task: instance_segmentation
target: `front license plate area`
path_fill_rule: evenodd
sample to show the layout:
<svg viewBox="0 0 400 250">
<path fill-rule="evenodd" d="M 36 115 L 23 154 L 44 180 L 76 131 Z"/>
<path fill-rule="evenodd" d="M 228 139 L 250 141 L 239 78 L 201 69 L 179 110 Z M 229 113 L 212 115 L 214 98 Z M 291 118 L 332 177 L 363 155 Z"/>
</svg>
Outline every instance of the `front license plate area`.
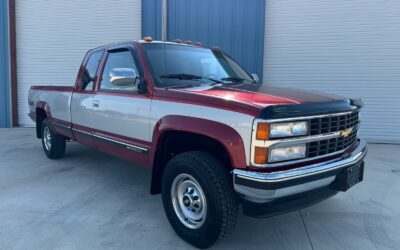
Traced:
<svg viewBox="0 0 400 250">
<path fill-rule="evenodd" d="M 361 162 L 354 165 L 344 169 L 341 173 L 337 175 L 336 179 L 333 184 L 333 188 L 338 190 L 341 191 L 346 191 L 350 188 L 363 180 L 364 168 L 364 162 Z"/>
</svg>

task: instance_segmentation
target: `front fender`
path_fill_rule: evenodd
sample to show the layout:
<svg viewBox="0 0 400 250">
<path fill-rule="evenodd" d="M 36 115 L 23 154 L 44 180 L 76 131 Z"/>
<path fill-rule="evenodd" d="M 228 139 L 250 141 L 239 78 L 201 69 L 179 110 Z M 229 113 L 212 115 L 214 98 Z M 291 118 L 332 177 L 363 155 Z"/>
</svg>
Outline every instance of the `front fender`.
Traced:
<svg viewBox="0 0 400 250">
<path fill-rule="evenodd" d="M 152 150 L 152 155 L 151 159 L 154 159 L 155 154 L 159 146 L 159 142 L 160 142 L 164 133 L 171 130 L 178 131 L 195 133 L 209 137 L 221 143 L 229 154 L 230 160 L 233 168 L 246 168 L 246 155 L 243 140 L 237 131 L 233 128 L 225 124 L 210 120 L 186 116 L 172 115 L 161 118 L 155 125 L 153 133 L 152 140 L 155 150 Z"/>
</svg>

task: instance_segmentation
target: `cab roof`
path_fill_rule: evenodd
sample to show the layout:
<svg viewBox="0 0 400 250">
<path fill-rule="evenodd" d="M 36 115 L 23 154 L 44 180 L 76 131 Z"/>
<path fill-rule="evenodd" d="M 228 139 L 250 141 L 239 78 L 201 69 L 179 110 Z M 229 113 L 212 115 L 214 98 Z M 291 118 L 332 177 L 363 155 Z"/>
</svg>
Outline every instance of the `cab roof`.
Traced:
<svg viewBox="0 0 400 250">
<path fill-rule="evenodd" d="M 153 40 L 149 41 L 142 39 L 138 40 L 135 40 L 135 42 L 146 44 L 149 43 L 166 44 L 181 45 L 186 46 L 199 47 L 203 47 L 201 43 L 199 45 L 198 43 L 200 42 L 184 41 L 179 42 L 175 41 L 171 41 Z"/>
<path fill-rule="evenodd" d="M 181 41 L 183 42 L 171 41 L 153 40 L 149 41 L 142 39 L 138 39 L 140 40 L 129 40 L 111 43 L 100 46 L 97 47 L 89 50 L 88 52 L 92 52 L 93 51 L 110 47 L 119 45 L 132 43 L 149 44 L 155 43 L 158 44 L 167 44 L 184 46 L 195 47 L 207 48 L 200 43 L 198 42 L 193 43 L 192 41 Z M 180 40 L 178 39 L 177 39 L 175 40 Z M 192 43 L 187 43 L 190 42 Z"/>
</svg>

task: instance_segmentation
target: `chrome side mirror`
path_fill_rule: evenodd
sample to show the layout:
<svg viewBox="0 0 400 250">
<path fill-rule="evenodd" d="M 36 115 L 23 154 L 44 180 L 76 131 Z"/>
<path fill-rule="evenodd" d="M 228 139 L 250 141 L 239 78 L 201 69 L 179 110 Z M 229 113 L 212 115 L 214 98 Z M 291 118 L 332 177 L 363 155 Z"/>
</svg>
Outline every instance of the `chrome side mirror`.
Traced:
<svg viewBox="0 0 400 250">
<path fill-rule="evenodd" d="M 257 74 L 256 73 L 252 73 L 251 76 L 253 80 L 257 83 L 259 83 L 259 78 Z"/>
<path fill-rule="evenodd" d="M 139 78 L 139 77 L 135 69 L 131 68 L 114 68 L 110 70 L 110 83 L 115 86 L 122 87 L 131 87 L 131 88 L 135 87 L 136 83 Z"/>
</svg>

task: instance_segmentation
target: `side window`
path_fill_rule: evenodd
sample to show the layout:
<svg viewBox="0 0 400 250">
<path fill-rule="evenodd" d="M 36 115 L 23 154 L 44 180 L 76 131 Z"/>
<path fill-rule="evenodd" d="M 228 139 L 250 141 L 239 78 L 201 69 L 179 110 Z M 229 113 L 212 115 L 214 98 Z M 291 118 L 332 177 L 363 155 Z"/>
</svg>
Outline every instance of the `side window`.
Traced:
<svg viewBox="0 0 400 250">
<path fill-rule="evenodd" d="M 80 90 L 84 90 L 91 91 L 93 88 L 94 83 L 93 80 L 95 79 L 97 70 L 101 59 L 102 58 L 103 50 L 99 50 L 99 51 L 94 52 L 90 55 L 88 60 L 87 61 L 82 77 L 82 81 L 81 83 Z"/>
<path fill-rule="evenodd" d="M 103 90 L 130 91 L 137 90 L 137 86 L 139 81 L 138 71 L 132 55 L 130 51 L 121 51 L 117 52 L 113 52 L 108 55 L 107 60 L 104 67 L 100 89 Z"/>
</svg>

